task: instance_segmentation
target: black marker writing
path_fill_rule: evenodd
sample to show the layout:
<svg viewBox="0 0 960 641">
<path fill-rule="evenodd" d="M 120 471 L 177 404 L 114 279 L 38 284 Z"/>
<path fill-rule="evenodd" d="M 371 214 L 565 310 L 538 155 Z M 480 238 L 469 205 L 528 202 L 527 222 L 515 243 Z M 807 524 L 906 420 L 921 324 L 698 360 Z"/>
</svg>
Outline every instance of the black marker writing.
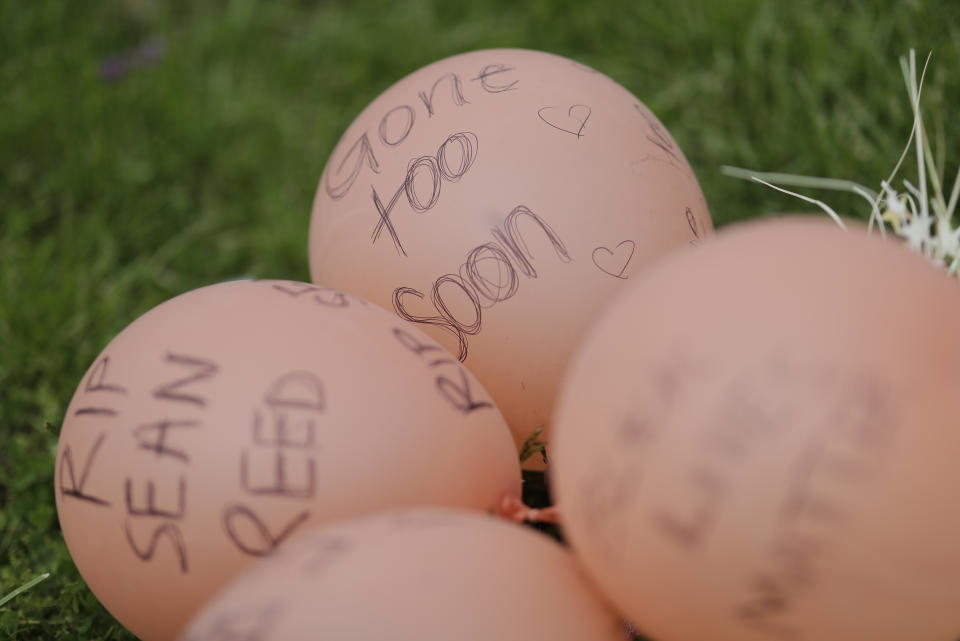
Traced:
<svg viewBox="0 0 960 641">
<path fill-rule="evenodd" d="M 264 409 L 254 408 L 251 434 L 254 447 L 242 451 L 239 463 L 239 486 L 242 491 L 251 496 L 265 496 L 302 501 L 313 498 L 317 490 L 317 465 L 312 452 L 316 439 L 317 424 L 327 406 L 327 395 L 322 381 L 310 371 L 298 370 L 285 373 L 275 379 L 265 392 L 262 400 Z M 233 504 L 222 515 L 224 530 L 230 540 L 244 553 L 259 556 L 268 554 L 309 516 L 310 512 L 302 511 L 275 535 L 251 508 L 242 504 Z"/>
<path fill-rule="evenodd" d="M 817 492 L 816 480 L 832 485 L 838 480 L 830 475 L 825 478 L 821 478 L 822 467 L 828 454 L 826 441 L 814 441 L 805 448 L 798 457 L 793 467 L 792 479 L 779 510 L 779 519 L 784 525 L 804 519 L 815 522 L 819 525 L 836 526 L 844 517 L 843 505 L 835 498 L 831 498 L 827 491 Z"/>
<path fill-rule="evenodd" d="M 455 73 L 449 73 L 442 76 L 435 81 L 430 89 L 429 93 L 423 91 L 417 92 L 420 98 L 427 110 L 428 118 L 434 116 L 434 105 L 433 100 L 435 91 L 440 84 L 445 81 L 449 82 L 451 97 L 454 105 L 461 106 L 469 102 L 464 96 L 462 90 L 462 83 L 459 76 Z"/>
<path fill-rule="evenodd" d="M 683 167 L 684 163 L 678 153 L 675 145 L 668 135 L 650 111 L 641 104 L 635 102 L 634 107 L 639 114 L 643 117 L 648 127 L 647 140 L 653 144 L 666 154 L 670 163 L 678 167 Z"/>
<path fill-rule="evenodd" d="M 316 485 L 316 472 L 314 460 L 310 459 L 305 460 L 306 474 L 302 486 L 293 485 L 288 477 L 287 458 L 281 450 L 274 454 L 273 469 L 273 477 L 269 484 L 256 486 L 251 484 L 249 468 L 249 453 L 245 451 L 241 453 L 240 470 L 240 485 L 245 492 L 255 495 L 272 495 L 292 498 L 309 499 L 315 495 Z"/>
<path fill-rule="evenodd" d="M 518 292 L 518 276 L 510 258 L 514 259 L 520 272 L 528 278 L 537 278 L 537 272 L 532 263 L 533 255 L 519 227 L 520 220 L 528 220 L 543 232 L 557 256 L 564 264 L 572 260 L 563 242 L 548 223 L 528 208 L 520 204 L 506 216 L 502 227 L 491 229 L 492 236 L 500 242 L 489 242 L 475 248 L 468 253 L 466 262 L 460 266 L 457 274 L 443 274 L 433 283 L 430 300 L 437 314 L 419 315 L 412 313 L 407 305 L 408 297 L 424 300 L 424 293 L 412 287 L 402 286 L 395 289 L 392 302 L 395 312 L 407 321 L 434 326 L 448 333 L 457 340 L 457 360 L 464 361 L 468 354 L 468 336 L 477 334 L 481 330 L 483 299 L 491 305 L 508 299 Z M 453 313 L 453 306 L 448 301 L 448 296 L 457 296 L 461 308 L 469 311 L 464 319 Z M 498 268 L 497 278 L 481 273 L 481 261 L 490 261 Z"/>
<path fill-rule="evenodd" d="M 413 288 L 401 286 L 395 289 L 392 297 L 393 308 L 400 317 L 408 321 L 437 327 L 449 333 L 456 339 L 458 344 L 457 351 L 458 360 L 463 361 L 467 355 L 467 340 L 465 332 L 450 319 L 439 316 L 419 316 L 409 313 L 405 299 L 408 295 L 422 300 L 425 294 Z"/>
<path fill-rule="evenodd" d="M 431 295 L 431 301 L 442 317 L 448 320 L 458 328 L 463 334 L 472 335 L 479 332 L 482 319 L 480 303 L 474 290 L 457 274 L 446 274 L 436 278 Z M 456 318 L 454 314 L 447 304 L 447 300 L 441 294 L 441 289 L 446 284 L 448 291 L 463 293 L 459 297 L 464 307 L 472 309 L 472 320 L 464 320 Z"/>
<path fill-rule="evenodd" d="M 286 281 L 279 283 L 271 283 L 272 288 L 293 298 L 301 298 L 310 293 L 309 299 L 321 306 L 332 308 L 346 308 L 354 304 L 367 305 L 366 301 L 331 288 L 312 284 L 293 281 Z"/>
<path fill-rule="evenodd" d="M 243 450 L 240 463 L 240 486 L 245 492 L 255 495 L 271 495 L 302 499 L 313 498 L 316 490 L 316 465 L 311 453 L 305 452 L 314 446 L 318 418 L 326 408 L 326 393 L 322 382 L 312 372 L 300 370 L 286 373 L 277 378 L 266 391 L 263 401 L 268 411 L 266 420 L 263 412 L 255 409 L 252 431 L 253 441 L 261 461 L 270 461 L 268 466 L 272 471 L 268 476 L 269 482 L 254 484 L 251 480 L 252 475 L 249 451 Z M 291 482 L 291 466 L 299 461 L 301 484 Z M 269 454 L 265 452 L 265 448 L 271 449 Z"/>
<path fill-rule="evenodd" d="M 430 354 L 439 353 L 445 355 L 446 351 L 441 346 L 420 342 L 412 333 L 400 328 L 394 328 L 393 331 L 395 338 L 419 357 L 424 358 L 426 354 Z M 435 360 L 429 362 L 431 366 L 442 364 L 446 359 L 445 357 Z"/>
<path fill-rule="evenodd" d="M 362 131 L 335 166 L 332 157 L 324 173 L 323 180 L 324 190 L 331 199 L 338 200 L 346 196 L 359 177 L 365 166 L 375 174 L 380 174 L 380 166 L 367 131 Z M 397 147 L 407 140 L 414 128 L 417 120 L 415 108 L 409 104 L 401 104 L 386 111 L 377 125 L 377 139 L 388 149 Z M 463 83 L 457 73 L 447 73 L 436 79 L 428 90 L 421 90 L 416 93 L 430 119 L 437 113 L 437 93 L 445 83 L 448 87 L 452 105 L 460 107 L 470 102 L 465 96 Z M 479 83 L 482 90 L 487 94 L 500 94 L 517 89 L 518 79 L 499 78 L 500 75 L 516 71 L 515 67 L 502 64 L 487 64 L 471 80 Z M 346 145 L 342 144 L 337 147 L 335 153 Z"/>
<path fill-rule="evenodd" d="M 831 408 L 829 394 L 817 394 L 818 402 L 828 409 L 820 430 L 813 433 L 792 466 L 788 486 L 777 514 L 777 528 L 761 568 L 754 572 L 747 586 L 747 596 L 733 612 L 742 623 L 774 639 L 787 640 L 803 638 L 803 632 L 795 613 L 802 598 L 815 590 L 826 565 L 833 535 L 852 515 L 860 502 L 859 488 L 870 480 L 883 462 L 883 455 L 891 446 L 898 422 L 892 413 L 888 391 L 868 372 L 844 380 L 842 400 L 834 400 Z M 825 389 L 830 385 L 825 376 L 815 377 L 809 387 Z"/>
<path fill-rule="evenodd" d="M 486 243 L 472 249 L 467 255 L 467 259 L 461 269 L 461 276 L 487 303 L 480 302 L 482 307 L 489 307 L 496 303 L 510 298 L 517 293 L 519 285 L 519 277 L 504 249 L 497 243 Z"/>
<path fill-rule="evenodd" d="M 274 408 L 300 409 L 320 412 L 326 409 L 326 393 L 322 382 L 312 372 L 300 370 L 287 373 L 278 378 L 267 391 L 264 397 L 264 401 L 267 406 Z"/>
<path fill-rule="evenodd" d="M 389 146 L 395 146 L 401 144 L 407 137 L 411 131 L 415 123 L 416 113 L 413 108 L 407 105 L 401 105 L 390 110 L 384 115 L 379 124 L 378 131 L 379 139 L 385 144 Z M 405 121 L 399 134 L 395 133 L 391 134 L 391 116 L 396 113 L 402 114 Z"/>
<path fill-rule="evenodd" d="M 330 184 L 334 172 L 330 171 L 325 172 L 324 179 L 324 186 L 327 193 L 333 200 L 338 200 L 344 197 L 353 185 L 365 164 L 375 173 L 380 173 L 379 165 L 365 131 L 360 137 L 350 148 L 337 167 L 336 174 L 341 176 L 345 166 L 351 158 L 355 158 L 349 172 L 345 178 L 335 185 Z"/>
<path fill-rule="evenodd" d="M 75 468 L 72 449 L 69 444 L 65 444 L 60 461 L 60 488 L 62 497 L 68 496 L 76 499 L 103 506 L 109 506 L 110 502 L 104 499 L 85 492 L 84 489 L 94 458 L 106 437 L 105 433 L 101 433 L 91 448 L 84 463 L 80 476 L 79 483 L 75 476 Z"/>
<path fill-rule="evenodd" d="M 180 429 L 191 429 L 199 427 L 198 421 L 192 420 L 162 420 L 138 426 L 132 433 L 138 444 L 138 448 L 154 452 L 158 457 L 167 456 L 178 459 L 184 462 L 189 462 L 189 456 L 185 450 L 172 447 L 167 444 L 168 431 L 175 428 Z"/>
<path fill-rule="evenodd" d="M 84 387 L 84 395 L 94 393 L 105 393 L 127 395 L 127 390 L 123 386 L 106 382 L 107 373 L 110 357 L 105 355 L 96 362 L 91 369 Z M 114 408 L 102 405 L 85 405 L 74 410 L 74 415 L 90 415 L 113 416 L 118 413 Z"/>
<path fill-rule="evenodd" d="M 459 132 L 449 136 L 439 147 L 433 156 L 422 156 L 411 160 L 407 167 L 404 179 L 385 207 L 375 187 L 371 186 L 372 198 L 378 219 L 371 234 L 371 242 L 376 243 L 385 227 L 387 229 L 399 254 L 406 256 L 391 216 L 393 210 L 400 200 L 401 195 L 405 195 L 407 203 L 414 212 L 425 213 L 436 205 L 440 197 L 443 181 L 456 183 L 463 177 L 475 162 L 479 146 L 476 135 L 471 132 Z"/>
<path fill-rule="evenodd" d="M 423 343 L 409 331 L 396 327 L 392 329 L 394 337 L 405 347 L 426 362 L 430 368 L 438 370 L 434 380 L 437 388 L 441 395 L 456 409 L 465 414 L 481 409 L 494 407 L 491 401 L 483 399 L 478 400 L 474 395 L 474 390 L 469 377 L 463 367 L 455 360 L 446 356 L 447 352 L 438 346 Z M 448 376 L 452 371 L 456 373 L 455 379 Z M 440 355 L 439 359 L 434 357 Z"/>
<path fill-rule="evenodd" d="M 658 434 L 651 419 L 630 413 L 622 419 L 615 433 L 618 443 L 624 450 L 647 449 L 657 440 Z"/>
<path fill-rule="evenodd" d="M 201 358 L 175 354 L 168 352 L 165 359 L 167 363 L 194 369 L 193 373 L 165 384 L 156 387 L 152 392 L 154 398 L 159 399 L 192 404 L 202 406 L 206 406 L 206 399 L 199 394 L 186 392 L 181 389 L 195 383 L 201 382 L 214 376 L 218 372 L 218 367 L 214 362 Z"/>
<path fill-rule="evenodd" d="M 308 576 L 320 576 L 335 561 L 351 550 L 352 546 L 351 541 L 342 535 L 326 534 L 310 536 L 309 543 L 309 556 L 301 562 L 300 569 L 301 573 Z"/>
<path fill-rule="evenodd" d="M 170 543 L 177 557 L 181 573 L 188 573 L 188 565 L 186 545 L 182 533 L 176 524 L 168 522 L 160 524 L 154 529 L 149 542 L 144 550 L 135 541 L 129 520 L 124 523 L 125 534 L 132 551 L 142 561 L 147 562 L 152 560 L 160 543 L 161 537 L 165 537 Z"/>
<path fill-rule="evenodd" d="M 218 613 L 212 623 L 196 631 L 192 631 L 181 641 L 268 641 L 276 636 L 269 635 L 284 612 L 286 604 L 278 598 L 262 605 L 246 603 L 233 610 L 223 613 Z"/>
<path fill-rule="evenodd" d="M 642 481 L 641 466 L 632 463 L 615 472 L 610 469 L 609 463 L 604 462 L 603 466 L 592 469 L 579 488 L 579 498 L 586 517 L 585 521 L 593 531 L 602 533 L 616 515 L 621 514 L 637 492 Z"/>
<path fill-rule="evenodd" d="M 253 442 L 259 446 L 286 448 L 308 449 L 314 446 L 316 424 L 312 418 L 305 418 L 299 423 L 294 422 L 286 413 L 272 414 L 269 424 L 272 431 L 265 428 L 262 413 L 256 410 L 254 414 L 253 437 Z"/>
<path fill-rule="evenodd" d="M 146 488 L 146 508 L 135 507 L 133 503 L 133 481 L 129 478 L 125 479 L 124 490 L 126 507 L 129 515 L 136 517 L 159 517 L 180 520 L 184 518 L 186 507 L 186 480 L 180 476 L 178 483 L 178 498 L 175 510 L 158 508 L 156 504 L 156 489 L 153 481 L 147 481 Z"/>
<path fill-rule="evenodd" d="M 269 554 L 309 518 L 310 513 L 306 511 L 301 512 L 294 516 L 277 534 L 273 534 L 259 516 L 252 510 L 242 505 L 236 504 L 225 509 L 223 516 L 223 526 L 230 540 L 244 553 L 254 556 L 265 556 Z M 253 529 L 247 528 L 245 534 L 241 530 L 241 522 L 246 522 Z M 252 540 L 248 535 L 253 534 Z"/>
<path fill-rule="evenodd" d="M 688 548 L 697 548 L 702 542 L 704 537 L 714 524 L 719 511 L 719 502 L 727 492 L 722 478 L 708 468 L 698 468 L 689 475 L 687 479 L 695 493 L 693 505 L 683 513 L 676 512 L 671 508 L 661 508 L 654 514 L 654 523 L 660 532 L 678 544 Z"/>
<path fill-rule="evenodd" d="M 186 543 L 177 523 L 185 518 L 187 507 L 187 483 L 185 477 L 179 476 L 177 483 L 175 505 L 158 506 L 157 487 L 153 480 L 145 480 L 144 504 L 137 504 L 134 497 L 134 479 L 127 477 L 124 483 L 124 501 L 128 517 L 124 524 L 128 542 L 135 555 L 143 561 L 151 561 L 162 538 L 169 541 L 177 557 L 182 572 L 187 572 L 187 562 Z M 190 459 L 186 451 L 174 447 L 168 443 L 170 429 L 193 429 L 200 426 L 196 420 L 162 420 L 138 426 L 131 433 L 140 449 L 154 452 L 159 457 L 168 457 L 187 465 Z M 155 525 L 149 542 L 145 547 L 136 543 L 131 525 L 134 519 L 164 519 Z M 173 391 L 174 396 L 181 393 Z"/>
<path fill-rule="evenodd" d="M 519 81 L 515 79 L 504 84 L 493 84 L 490 80 L 490 78 L 507 72 L 514 71 L 515 67 L 508 66 L 503 64 L 491 64 L 485 66 L 476 77 L 472 78 L 473 81 L 479 81 L 483 90 L 489 93 L 500 93 L 517 89 L 517 85 Z"/>
<path fill-rule="evenodd" d="M 441 174 L 435 159 L 430 156 L 423 156 L 413 160 L 408 167 L 404 188 L 409 205 L 416 212 L 423 213 L 430 210 L 436 203 L 440 196 L 441 182 Z M 426 191 L 427 196 L 425 200 L 417 191 L 417 184 L 424 185 L 424 180 L 418 180 L 418 175 L 427 177 L 430 186 Z M 424 193 L 422 187 L 419 192 Z"/>
<path fill-rule="evenodd" d="M 528 246 L 525 237 L 520 233 L 519 226 L 521 221 L 525 220 L 538 226 L 550 243 L 558 259 L 565 264 L 572 261 L 565 245 L 553 228 L 542 218 L 524 205 L 517 205 L 506 217 L 503 224 L 503 229 L 494 228 L 490 231 L 496 239 L 500 241 L 516 260 L 521 273 L 529 278 L 537 278 L 537 273 L 531 261 L 534 257 Z"/>
<path fill-rule="evenodd" d="M 792 608 L 791 597 L 787 588 L 779 582 L 777 578 L 766 575 L 760 575 L 751 580 L 751 588 L 755 595 L 752 601 L 737 608 L 735 612 L 738 619 L 755 630 L 771 638 L 783 641 L 791 641 L 802 638 L 798 629 L 794 626 L 774 619 L 790 614 Z"/>
<path fill-rule="evenodd" d="M 685 210 L 685 216 L 689 227 L 694 236 L 695 237 L 688 242 L 692 245 L 698 245 L 702 239 L 701 232 L 701 227 L 699 222 L 694 215 L 691 209 L 688 206 Z"/>
<path fill-rule="evenodd" d="M 348 296 L 342 292 L 336 291 L 328 288 L 318 287 L 312 300 L 322 306 L 337 308 L 343 308 L 349 306 Z"/>
<path fill-rule="evenodd" d="M 74 411 L 74 415 L 90 415 L 111 416 L 115 416 L 119 413 L 115 409 L 107 407 L 81 407 Z"/>
<path fill-rule="evenodd" d="M 104 355 L 92 368 L 84 389 L 85 393 L 98 392 L 109 392 L 113 393 L 126 394 L 127 390 L 123 387 L 119 385 L 106 383 L 106 378 L 110 357 Z"/>
<path fill-rule="evenodd" d="M 478 147 L 478 138 L 471 132 L 459 132 L 449 136 L 439 148 L 436 155 L 436 165 L 444 179 L 451 182 L 458 182 L 466 173 L 474 163 Z M 450 150 L 454 144 L 457 148 L 454 156 L 459 159 L 454 166 L 450 164 L 451 154 Z"/>
<path fill-rule="evenodd" d="M 492 402 L 485 400 L 477 400 L 473 397 L 470 380 L 461 366 L 457 372 L 459 376 L 457 382 L 445 376 L 438 376 L 435 380 L 437 386 L 441 393 L 452 405 L 463 413 L 467 414 L 478 409 L 489 408 L 493 407 Z M 451 364 L 456 364 L 451 360 Z"/>
<path fill-rule="evenodd" d="M 371 235 L 371 242 L 376 243 L 383 228 L 386 227 L 397 250 L 403 256 L 407 255 L 401 243 L 396 230 L 390 218 L 390 214 L 397 203 L 401 195 L 405 193 L 405 182 L 400 188 L 395 191 L 387 206 L 384 206 L 375 188 L 371 186 L 372 198 L 374 206 L 380 218 Z"/>
<path fill-rule="evenodd" d="M 608 532 L 610 523 L 618 517 L 632 512 L 630 505 L 642 488 L 651 458 L 656 459 L 657 454 L 656 447 L 667 424 L 661 419 L 655 403 L 643 405 L 642 413 L 630 410 L 620 418 L 614 430 L 615 444 L 623 455 L 613 462 L 604 458 L 595 459 L 579 489 L 580 496 L 591 528 L 601 536 Z M 620 543 L 611 542 L 602 549 L 612 560 L 617 556 Z M 668 522 L 672 520 L 672 515 L 665 515 Z"/>
</svg>

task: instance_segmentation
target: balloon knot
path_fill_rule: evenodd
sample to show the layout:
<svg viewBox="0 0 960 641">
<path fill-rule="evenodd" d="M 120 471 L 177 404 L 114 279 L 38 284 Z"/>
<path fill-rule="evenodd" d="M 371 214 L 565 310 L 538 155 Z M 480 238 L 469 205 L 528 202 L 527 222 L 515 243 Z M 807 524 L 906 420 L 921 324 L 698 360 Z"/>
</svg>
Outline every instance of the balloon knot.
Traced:
<svg viewBox="0 0 960 641">
<path fill-rule="evenodd" d="M 503 496 L 500 502 L 497 513 L 503 518 L 519 523 L 538 523 L 559 524 L 561 520 L 560 512 L 556 505 L 544 508 L 532 508 L 523 503 L 521 499 L 515 495 L 508 493 Z"/>
</svg>

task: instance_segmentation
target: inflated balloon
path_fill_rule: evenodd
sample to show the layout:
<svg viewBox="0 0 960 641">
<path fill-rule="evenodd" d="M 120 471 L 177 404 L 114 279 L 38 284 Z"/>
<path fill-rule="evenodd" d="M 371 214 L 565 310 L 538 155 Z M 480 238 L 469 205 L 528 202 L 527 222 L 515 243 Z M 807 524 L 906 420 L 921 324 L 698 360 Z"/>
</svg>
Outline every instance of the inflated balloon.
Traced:
<svg viewBox="0 0 960 641">
<path fill-rule="evenodd" d="M 956 399 L 960 384 L 960 288 L 941 270 L 904 248 L 857 230 L 845 233 L 828 221 L 788 219 L 737 226 L 693 252 L 672 257 L 650 271 L 596 324 L 574 362 L 559 399 L 552 476 L 570 540 L 592 576 L 629 619 L 657 641 L 712 639 L 718 641 L 816 640 L 821 641 L 955 641 L 960 633 L 960 433 Z"/>
<path fill-rule="evenodd" d="M 245 281 L 219 284 L 181 295 L 151 310 L 122 331 L 93 362 L 70 403 L 60 435 L 55 478 L 58 515 L 70 553 L 92 591 L 119 621 L 145 641 L 172 640 L 202 603 L 235 574 L 311 524 L 388 507 L 433 504 L 495 510 L 506 496 L 519 496 L 520 470 L 507 424 L 477 380 L 433 340 L 381 308 L 349 295 L 309 284 L 285 281 Z"/>
<path fill-rule="evenodd" d="M 502 49 L 467 53 L 436 62 L 404 78 L 373 101 L 348 128 L 326 164 L 314 202 L 310 233 L 310 263 L 313 282 L 352 292 L 396 312 L 434 336 L 475 373 L 501 407 L 519 446 L 541 425 L 547 438 L 551 408 L 562 372 L 590 320 L 649 263 L 672 249 L 694 243 L 712 232 L 710 217 L 696 178 L 675 142 L 654 115 L 633 95 L 606 76 L 566 58 L 530 50 Z"/>
<path fill-rule="evenodd" d="M 392 512 L 326 526 L 303 535 L 230 585 L 191 623 L 182 641 L 225 641 L 239 639 L 310 641 L 317 639 L 420 641 L 455 639 L 459 641 L 624 641 L 626 635 L 619 619 L 584 578 L 570 553 L 546 536 L 527 528 L 475 513 L 447 509 Z"/>
</svg>

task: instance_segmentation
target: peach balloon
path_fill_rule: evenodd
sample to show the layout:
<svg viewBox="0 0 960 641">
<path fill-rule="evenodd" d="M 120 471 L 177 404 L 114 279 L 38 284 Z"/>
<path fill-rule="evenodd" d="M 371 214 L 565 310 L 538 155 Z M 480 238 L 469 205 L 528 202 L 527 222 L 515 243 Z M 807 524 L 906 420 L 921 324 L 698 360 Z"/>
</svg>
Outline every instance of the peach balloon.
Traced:
<svg viewBox="0 0 960 641">
<path fill-rule="evenodd" d="M 571 354 L 593 316 L 651 262 L 671 250 L 691 244 L 712 233 L 711 220 L 695 175 L 667 130 L 636 97 L 608 77 L 569 59 L 537 51 L 501 49 L 464 53 L 426 66 L 396 83 L 371 103 L 348 128 L 325 166 L 314 201 L 310 232 L 311 280 L 360 295 L 417 324 L 443 344 L 480 378 L 504 413 L 518 446 L 540 425 L 546 440 L 557 386 Z"/>
<path fill-rule="evenodd" d="M 856 229 L 845 233 L 829 221 L 790 218 L 735 226 L 695 251 L 672 257 L 647 273 L 593 328 L 574 362 L 559 399 L 552 477 L 570 541 L 592 576 L 629 619 L 657 641 L 713 640 L 718 641 L 956 641 L 960 631 L 960 416 L 956 399 L 960 384 L 960 288 L 944 272 L 905 248 Z"/>
<path fill-rule="evenodd" d="M 312 641 L 316 639 L 416 641 L 623 641 L 626 637 L 620 620 L 585 579 L 569 552 L 544 535 L 530 529 L 479 514 L 447 509 L 390 512 L 327 526 L 305 534 L 227 587 L 190 625 L 182 641 L 223 641 L 238 639 Z"/>
<path fill-rule="evenodd" d="M 213 285 L 177 297 L 144 314 L 113 339 L 85 374 L 69 406 L 59 439 L 55 481 L 58 515 L 70 553 L 92 591 L 119 621 L 145 641 L 172 640 L 206 599 L 248 564 L 272 551 L 292 535 L 317 523 L 389 507 L 432 504 L 494 510 L 505 495 L 519 496 L 520 470 L 507 424 L 477 380 L 428 336 L 377 306 L 330 289 L 288 281 L 243 281 Z"/>
</svg>

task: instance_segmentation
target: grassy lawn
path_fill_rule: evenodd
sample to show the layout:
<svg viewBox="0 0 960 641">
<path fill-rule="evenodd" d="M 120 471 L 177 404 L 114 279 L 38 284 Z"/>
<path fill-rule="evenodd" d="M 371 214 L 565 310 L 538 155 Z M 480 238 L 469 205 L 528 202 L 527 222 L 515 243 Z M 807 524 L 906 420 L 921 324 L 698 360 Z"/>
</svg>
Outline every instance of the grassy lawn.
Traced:
<svg viewBox="0 0 960 641">
<path fill-rule="evenodd" d="M 242 276 L 308 279 L 306 239 L 312 197 L 325 160 L 344 129 L 364 106 L 398 78 L 438 58 L 473 49 L 507 46 L 541 49 L 572 57 L 608 74 L 643 100 L 669 128 L 695 169 L 717 225 L 771 213 L 810 208 L 794 199 L 720 174 L 722 164 L 848 178 L 876 187 L 897 159 L 910 130 L 911 115 L 896 59 L 911 47 L 933 54 L 923 100 L 932 137 L 942 133 L 945 158 L 960 159 L 956 112 L 960 102 L 960 4 L 956 0 L 823 2 L 627 0 L 606 3 L 484 0 L 461 4 L 439 0 L 370 3 L 281 1 L 156 2 L 152 0 L 0 0 L 0 383 L 0 597 L 44 571 L 52 576 L 0 608 L 0 639 L 133 639 L 101 608 L 71 563 L 58 526 L 53 493 L 54 454 L 62 415 L 83 372 L 111 337 L 144 311 L 172 296 L 203 285 Z M 868 213 L 855 197 L 825 196 L 840 212 L 864 216 Z"/>
</svg>

